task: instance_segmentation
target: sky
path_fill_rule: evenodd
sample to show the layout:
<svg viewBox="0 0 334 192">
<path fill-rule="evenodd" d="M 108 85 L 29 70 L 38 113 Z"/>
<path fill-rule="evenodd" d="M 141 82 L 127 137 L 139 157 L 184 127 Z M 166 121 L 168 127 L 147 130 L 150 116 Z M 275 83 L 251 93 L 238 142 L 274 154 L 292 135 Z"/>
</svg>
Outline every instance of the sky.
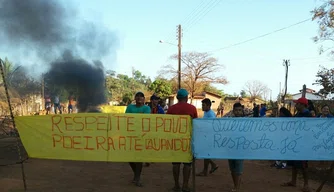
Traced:
<svg viewBox="0 0 334 192">
<path fill-rule="evenodd" d="M 110 55 L 102 59 L 106 67 L 119 73 L 130 75 L 133 67 L 153 79 L 157 76 L 157 72 L 166 64 L 173 64 L 177 68 L 177 61 L 168 60 L 169 56 L 177 53 L 177 46 L 170 44 L 177 44 L 176 37 L 176 26 L 181 23 L 183 29 L 182 46 L 182 52 L 196 51 L 201 52 L 210 52 L 225 67 L 216 72 L 227 77 L 228 85 L 214 85 L 228 94 L 239 93 L 244 88 L 247 81 L 258 80 L 267 85 L 272 91 L 272 98 L 275 99 L 279 93 L 280 83 L 283 89 L 284 83 L 285 69 L 282 64 L 284 59 L 290 59 L 288 86 L 288 93 L 298 93 L 304 84 L 318 91 L 320 87 L 313 85 L 320 64 L 326 67 L 334 67 L 333 63 L 327 54 L 319 55 L 320 44 L 315 44 L 311 38 L 317 35 L 318 27 L 316 21 L 308 21 L 303 23 L 252 41 L 220 50 L 219 49 L 289 26 L 312 17 L 310 11 L 322 2 L 314 0 L 206 0 L 171 0 L 167 1 L 157 0 L 136 1 L 132 0 L 104 0 L 88 1 L 72 0 L 78 9 L 82 17 L 87 20 L 103 24 L 115 33 L 118 38 L 116 55 Z M 160 39 L 168 43 L 159 43 Z"/>
</svg>

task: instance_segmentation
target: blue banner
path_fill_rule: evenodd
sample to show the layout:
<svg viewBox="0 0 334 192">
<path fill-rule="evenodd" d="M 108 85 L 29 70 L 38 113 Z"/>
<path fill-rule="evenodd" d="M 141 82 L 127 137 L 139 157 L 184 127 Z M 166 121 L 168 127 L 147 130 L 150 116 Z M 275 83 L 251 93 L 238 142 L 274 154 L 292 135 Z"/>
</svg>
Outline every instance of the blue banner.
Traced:
<svg viewBox="0 0 334 192">
<path fill-rule="evenodd" d="M 193 150 L 195 158 L 200 159 L 240 159 L 263 160 L 334 160 L 334 118 L 219 118 L 215 119 L 193 119 Z"/>
</svg>

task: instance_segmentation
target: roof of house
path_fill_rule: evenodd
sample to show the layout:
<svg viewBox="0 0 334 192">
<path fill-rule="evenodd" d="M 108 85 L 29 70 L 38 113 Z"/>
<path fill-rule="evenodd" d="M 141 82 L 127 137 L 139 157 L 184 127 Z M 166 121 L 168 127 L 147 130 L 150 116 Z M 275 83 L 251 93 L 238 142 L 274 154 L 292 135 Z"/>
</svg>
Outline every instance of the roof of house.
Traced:
<svg viewBox="0 0 334 192">
<path fill-rule="evenodd" d="M 236 100 L 242 101 L 244 99 L 241 97 L 226 97 L 224 98 L 225 102 L 227 100 L 237 101 Z"/>
<path fill-rule="evenodd" d="M 218 98 L 220 99 L 223 97 L 219 95 L 211 92 L 201 92 L 203 93 L 198 93 L 194 94 L 193 100 L 194 99 L 203 99 L 205 98 L 207 94 Z M 177 94 L 173 94 L 168 97 L 176 97 Z"/>
<path fill-rule="evenodd" d="M 306 92 L 309 93 L 316 93 L 316 91 L 312 89 L 308 88 L 306 88 Z M 304 91 L 302 90 L 302 89 L 298 91 L 300 92 Z"/>
<path fill-rule="evenodd" d="M 310 94 L 321 97 L 323 98 L 324 96 L 318 93 L 314 92 L 305 92 L 309 94 Z M 294 94 L 290 95 L 293 96 L 294 96 L 302 94 L 303 93 L 296 93 Z"/>
</svg>

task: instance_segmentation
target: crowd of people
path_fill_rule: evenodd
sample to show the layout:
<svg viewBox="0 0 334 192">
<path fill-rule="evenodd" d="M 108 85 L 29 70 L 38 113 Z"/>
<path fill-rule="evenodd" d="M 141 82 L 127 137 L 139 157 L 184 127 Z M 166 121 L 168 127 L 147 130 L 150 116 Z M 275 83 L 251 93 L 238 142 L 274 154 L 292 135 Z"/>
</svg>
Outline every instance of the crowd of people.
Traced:
<svg viewBox="0 0 334 192">
<path fill-rule="evenodd" d="M 188 103 L 188 92 L 184 89 L 180 89 L 177 93 L 177 98 L 178 102 L 167 109 L 162 108 L 159 103 L 160 99 L 156 94 L 152 95 L 150 99 L 150 105 L 145 105 L 145 95 L 141 92 L 137 92 L 135 95 L 135 103 L 127 106 L 126 113 L 136 113 L 159 114 L 184 115 L 188 115 L 192 118 L 198 118 L 197 109 L 192 105 Z M 232 117 L 236 118 L 249 117 L 257 117 L 262 118 L 266 117 L 267 108 L 266 104 L 258 105 L 254 103 L 254 108 L 251 110 L 244 107 L 240 102 L 236 102 L 230 112 L 224 114 L 224 107 L 222 104 L 218 107 L 217 114 L 211 109 L 212 102 L 208 98 L 202 99 L 202 109 L 204 113 L 203 118 L 211 118 Z M 310 117 L 329 118 L 333 117 L 329 111 L 329 106 L 327 105 L 322 106 L 321 113 L 317 114 L 313 103 L 305 98 L 300 98 L 295 101 L 296 113 L 294 116 L 286 107 L 281 107 L 277 116 L 275 117 Z M 308 161 L 276 161 L 273 166 L 279 167 L 292 166 L 292 171 L 291 178 L 288 182 L 282 183 L 282 187 L 295 187 L 297 182 L 297 176 L 298 170 L 302 172 L 304 180 L 303 192 L 309 192 L 310 190 L 308 184 L 308 174 L 307 170 L 308 166 Z M 172 165 L 174 184 L 173 191 L 179 191 L 186 192 L 190 191 L 189 182 L 192 163 L 184 162 L 173 162 Z M 230 159 L 228 162 L 231 175 L 234 186 L 231 191 L 235 192 L 239 191 L 241 182 L 241 177 L 243 173 L 243 165 L 244 163 L 242 159 Z M 149 167 L 149 163 L 130 162 L 129 164 L 133 172 L 133 183 L 137 186 L 142 187 L 141 174 L 144 164 Z M 210 159 L 205 159 L 203 165 L 203 170 L 195 175 L 200 176 L 206 176 L 215 172 L 219 168 L 217 164 Z M 183 163 L 183 181 L 181 186 L 179 181 L 181 166 Z M 267 117 L 273 117 L 272 115 Z"/>
<path fill-rule="evenodd" d="M 145 100 L 145 96 L 143 92 L 137 92 L 134 97 L 134 103 L 127 106 L 125 113 L 163 114 L 178 115 L 188 115 L 193 119 L 198 117 L 198 115 L 196 107 L 188 103 L 189 93 L 184 89 L 179 89 L 176 96 L 178 101 L 176 104 L 170 106 L 166 105 L 163 108 L 160 103 L 161 99 L 155 94 L 151 95 L 149 105 L 146 105 Z M 255 102 L 253 105 L 253 109 L 246 108 L 239 102 L 234 103 L 232 110 L 224 115 L 224 106 L 220 103 L 216 114 L 211 108 L 212 103 L 210 99 L 206 98 L 202 100 L 202 109 L 204 113 L 203 118 L 219 118 L 232 117 L 236 118 L 249 117 L 257 117 L 262 118 L 267 117 L 267 107 L 266 104 L 257 105 Z M 321 113 L 317 113 L 313 103 L 305 98 L 300 98 L 295 101 L 296 114 L 292 115 L 290 111 L 285 107 L 281 107 L 278 114 L 268 116 L 269 117 L 307 117 L 330 118 L 334 117 L 330 113 L 329 106 L 324 104 L 321 108 Z M 309 192 L 310 190 L 308 184 L 308 161 L 284 161 L 278 160 L 271 166 L 279 168 L 284 168 L 291 165 L 292 169 L 291 180 L 282 184 L 283 187 L 295 187 L 297 182 L 297 175 L 298 171 L 302 172 L 304 180 L 303 192 Z M 173 191 L 190 192 L 189 182 L 192 163 L 186 162 L 173 162 L 172 165 L 174 184 Z M 242 159 L 229 159 L 228 163 L 234 187 L 231 191 L 235 192 L 239 191 L 241 182 L 241 177 L 243 173 L 243 165 L 244 163 Z M 150 162 L 130 162 L 129 164 L 133 172 L 133 184 L 139 187 L 143 186 L 141 182 L 141 176 L 143 165 L 150 166 Z M 219 167 L 212 159 L 205 159 L 203 162 L 203 170 L 195 175 L 199 176 L 206 176 L 215 172 Z M 57 109 L 62 114 L 62 109 L 59 101 L 59 97 L 56 94 L 52 100 L 48 94 L 45 98 L 45 106 L 48 112 L 50 112 L 53 105 L 54 109 L 54 113 L 57 114 Z M 74 99 L 72 96 L 68 98 L 68 113 L 73 112 L 73 103 Z M 181 168 L 181 164 L 183 164 L 183 179 L 182 186 L 179 181 Z"/>
<path fill-rule="evenodd" d="M 59 112 L 61 114 L 65 112 L 66 113 L 73 113 L 75 108 L 74 96 L 72 95 L 71 95 L 68 97 L 67 108 L 62 104 L 60 103 L 60 99 L 58 95 L 56 94 L 52 96 L 50 94 L 46 94 L 44 98 L 45 102 L 45 109 L 46 115 L 51 114 L 52 109 L 53 109 L 53 113 L 56 114 Z"/>
</svg>

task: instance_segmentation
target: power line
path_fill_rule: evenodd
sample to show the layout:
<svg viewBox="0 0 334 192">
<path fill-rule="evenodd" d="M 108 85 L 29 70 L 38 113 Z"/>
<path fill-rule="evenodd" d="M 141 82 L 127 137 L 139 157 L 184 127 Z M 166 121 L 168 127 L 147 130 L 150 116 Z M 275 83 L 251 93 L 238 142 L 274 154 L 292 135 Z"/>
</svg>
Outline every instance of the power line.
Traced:
<svg viewBox="0 0 334 192">
<path fill-rule="evenodd" d="M 222 1 L 220 0 L 216 0 L 214 1 L 210 1 L 212 2 L 207 4 L 207 8 L 201 13 L 204 13 L 200 15 L 200 13 L 199 13 L 195 16 L 194 17 L 195 19 L 190 22 L 188 27 L 186 27 L 184 31 L 188 31 L 189 29 L 195 25 L 202 19 L 215 7 Z M 198 17 L 195 17 L 197 16 L 198 14 Z"/>
<path fill-rule="evenodd" d="M 292 27 L 298 25 L 299 25 L 306 22 L 311 20 L 313 18 L 309 18 L 309 19 L 304 20 L 288 26 L 284 27 L 268 33 L 252 38 L 241 42 L 237 43 L 221 48 L 211 51 L 207 52 L 210 53 L 220 51 L 226 49 L 240 45 L 248 42 L 253 41 L 257 39 L 259 39 L 272 34 L 279 32 Z"/>
<path fill-rule="evenodd" d="M 196 13 L 197 10 L 198 12 L 199 8 L 201 8 L 206 7 L 201 5 L 204 5 L 205 0 L 204 0 L 196 7 L 198 8 L 196 8 L 182 21 L 181 22 L 182 25 L 186 25 L 188 21 L 189 22 L 191 20 L 191 16 Z"/>
<path fill-rule="evenodd" d="M 182 21 L 179 23 L 183 26 L 186 26 L 188 23 L 192 21 L 194 17 L 195 17 L 200 13 L 210 4 L 215 0 L 208 1 L 204 0 L 194 9 L 193 10 L 189 15 Z M 166 42 L 172 41 L 170 40 L 174 38 L 174 32 L 173 35 L 170 35 L 169 38 L 165 39 L 168 41 Z M 206 5 L 205 3 L 206 1 Z"/>
<path fill-rule="evenodd" d="M 191 11 L 186 18 L 181 21 L 180 24 L 183 24 L 189 21 L 190 20 L 191 20 L 192 15 L 196 13 L 199 9 L 205 7 L 203 6 L 205 1 L 206 0 L 204 0 L 200 2 L 198 6 Z M 164 39 L 168 42 L 171 41 L 172 38 L 174 38 L 174 32 L 171 36 L 170 34 L 167 39 Z"/>
</svg>

